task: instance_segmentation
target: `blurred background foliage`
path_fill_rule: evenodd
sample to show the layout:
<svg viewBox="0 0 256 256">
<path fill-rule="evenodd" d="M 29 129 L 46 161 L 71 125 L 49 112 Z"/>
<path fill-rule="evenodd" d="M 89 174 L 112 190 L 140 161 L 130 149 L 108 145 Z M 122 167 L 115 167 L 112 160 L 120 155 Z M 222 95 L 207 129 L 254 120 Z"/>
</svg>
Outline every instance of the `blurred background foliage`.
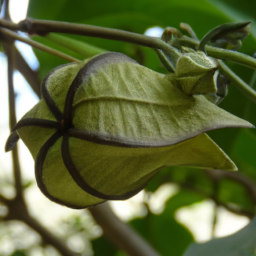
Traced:
<svg viewBox="0 0 256 256">
<path fill-rule="evenodd" d="M 39 19 L 72 22 L 120 29 L 143 34 L 150 28 L 157 27 L 164 28 L 168 26 L 179 28 L 180 21 L 190 24 L 200 39 L 208 31 L 214 27 L 227 22 L 236 21 L 252 21 L 251 32 L 239 51 L 252 56 L 256 50 L 256 20 L 255 12 L 256 2 L 249 0 L 200 0 L 196 1 L 182 0 L 178 1 L 170 0 L 135 0 L 125 1 L 113 0 L 109 1 L 103 0 L 78 0 L 74 1 L 64 0 L 30 0 L 27 16 Z M 147 186 L 144 206 L 147 210 L 144 216 L 130 220 L 130 224 L 162 255 L 182 256 L 189 244 L 194 241 L 194 236 L 186 227 L 178 222 L 175 216 L 178 209 L 208 199 L 215 201 L 217 205 L 221 205 L 232 211 L 245 216 L 252 217 L 255 213 L 255 201 L 247 187 L 236 181 L 228 179 L 218 179 L 210 172 L 194 168 L 175 167 L 163 169 Z M 256 142 L 256 130 L 236 129 L 223 129 L 209 132 L 210 137 L 232 158 L 237 165 L 241 173 L 251 180 L 256 182 L 256 160 L 255 156 Z M 66 232 L 65 239 L 72 237 L 74 241 L 88 241 L 86 245 L 90 250 L 81 247 L 81 255 L 94 255 L 99 256 L 106 255 L 125 256 L 126 254 L 118 250 L 108 241 L 98 233 L 92 234 L 90 226 L 91 220 L 86 220 L 80 216 L 75 215 L 63 224 Z M 153 50 L 132 44 L 102 39 L 62 34 L 73 39 L 88 43 L 106 50 L 125 53 L 147 67 L 162 73 L 166 72 Z M 256 126 L 255 103 L 251 102 L 230 84 L 228 96 L 219 106 L 233 114 L 246 119 Z M 180 189 L 176 194 L 166 201 L 164 211 L 159 214 L 153 213 L 149 207 L 147 197 L 154 193 L 158 188 L 167 183 L 179 184 Z M 34 49 L 40 64 L 38 72 L 40 80 L 53 68 L 64 63 L 63 60 L 44 52 Z M 254 76 L 254 71 L 233 63 L 228 63 L 231 68 L 245 81 L 256 88 Z M 19 247 L 11 256 L 34 255 L 30 253 L 38 246 L 44 250 L 45 255 L 51 254 L 50 249 L 38 239 L 26 248 Z M 41 36 L 33 36 L 32 39 L 71 55 L 77 58 L 84 59 L 80 55 L 51 42 Z"/>
</svg>

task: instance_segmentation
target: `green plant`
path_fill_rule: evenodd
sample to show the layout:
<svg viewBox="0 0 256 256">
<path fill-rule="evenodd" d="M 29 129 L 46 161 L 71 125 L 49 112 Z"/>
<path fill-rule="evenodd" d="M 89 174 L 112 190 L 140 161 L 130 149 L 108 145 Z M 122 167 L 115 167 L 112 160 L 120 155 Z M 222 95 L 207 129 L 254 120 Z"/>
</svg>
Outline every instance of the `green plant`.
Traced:
<svg viewBox="0 0 256 256">
<path fill-rule="evenodd" d="M 247 96 L 253 100 L 255 99 L 255 92 L 248 86 L 226 66 L 220 61 L 220 69 L 221 75 L 217 76 L 217 72 L 215 78 L 218 80 L 213 81 L 213 74 L 218 66 L 213 59 L 211 63 L 212 66 L 209 66 L 197 73 L 193 74 L 194 79 L 194 83 L 186 82 L 192 80 L 185 76 L 191 74 L 191 70 L 187 73 L 183 72 L 186 62 L 184 62 L 179 67 L 178 63 L 181 54 L 186 60 L 194 61 L 196 67 L 198 68 L 198 56 L 193 58 L 196 54 L 193 49 L 199 49 L 203 51 L 205 47 L 206 54 L 200 52 L 202 59 L 208 59 L 207 55 L 220 59 L 231 60 L 242 64 L 248 67 L 255 68 L 255 60 L 252 58 L 237 52 L 226 50 L 226 48 L 231 49 L 237 49 L 241 45 L 241 41 L 247 34 L 247 30 L 246 23 L 237 23 L 234 28 L 232 24 L 227 31 L 225 27 L 222 31 L 215 30 L 210 33 L 199 43 L 195 34 L 188 25 L 182 23 L 182 27 L 186 29 L 191 34 L 192 38 L 185 37 L 176 29 L 167 29 L 164 33 L 162 39 L 150 38 L 146 39 L 146 37 L 138 34 L 130 34 L 125 32 L 108 30 L 101 28 L 86 26 L 85 31 L 80 33 L 93 33 L 89 35 L 103 36 L 114 39 L 125 40 L 129 42 L 141 43 L 145 46 L 155 48 L 160 59 L 167 70 L 175 73 L 166 76 L 172 81 L 171 84 L 176 86 L 184 95 L 189 95 L 183 98 L 186 99 L 192 98 L 201 99 L 196 102 L 201 102 L 201 106 L 210 106 L 207 111 L 211 111 L 216 110 L 216 114 L 213 119 L 214 122 L 218 121 L 217 112 L 223 113 L 223 119 L 214 127 L 220 127 L 224 122 L 229 122 L 230 119 L 225 118 L 229 117 L 238 122 L 243 122 L 244 126 L 249 127 L 249 124 L 230 116 L 208 101 L 209 100 L 217 104 L 226 93 L 227 80 L 223 76 L 223 75 L 244 92 Z M 62 29 L 53 26 L 60 24 L 62 23 L 50 22 L 42 22 L 34 20 L 27 20 L 27 22 L 23 22 L 18 25 L 9 23 L 10 22 L 2 21 L 1 25 L 15 30 L 19 29 L 30 32 L 31 34 L 36 32 L 44 36 L 53 42 L 60 40 L 65 44 L 65 41 L 70 43 L 70 38 L 64 37 L 61 38 L 53 34 L 46 35 L 46 33 L 50 31 L 61 32 L 68 32 L 77 33 L 75 26 L 66 24 Z M 193 176 L 193 188 L 198 191 L 197 185 L 199 185 L 196 180 L 197 175 L 190 170 L 190 174 L 185 175 L 183 179 L 175 177 L 175 175 L 180 169 L 176 173 L 175 168 L 172 168 L 172 172 L 163 171 L 162 174 L 157 176 L 154 182 L 149 184 L 148 189 L 154 190 L 159 177 L 163 179 L 178 183 L 185 188 L 190 176 Z M 218 191 L 221 191 L 221 187 L 217 189 L 217 196 L 214 191 L 201 191 L 205 196 L 213 199 L 217 205 L 223 204 L 230 210 L 235 212 L 236 211 L 250 217 L 253 215 L 253 203 L 249 202 L 245 203 L 250 210 L 233 208 L 227 204 L 225 200 L 230 201 L 230 199 L 223 199 L 222 194 Z M 70 47 L 70 50 L 75 51 L 79 49 L 75 54 L 77 59 L 78 55 L 86 57 L 90 57 L 98 53 L 105 51 L 105 46 L 101 48 L 88 45 L 84 45 L 83 47 L 78 47 L 83 45 L 81 42 L 77 42 L 76 38 L 73 38 L 72 44 L 76 46 Z M 249 185 L 248 180 L 244 181 L 242 177 L 224 172 L 213 172 L 207 171 L 207 177 L 213 180 L 219 184 L 223 177 L 239 181 L 239 184 L 247 184 L 243 186 L 253 192 L 253 184 Z M 26 121 L 25 119 L 18 124 L 17 129 L 20 128 L 19 132 L 22 137 L 22 132 L 20 133 L 20 131 L 24 130 L 24 138 L 26 137 L 25 133 L 25 129 L 29 129 L 32 131 L 31 127 L 27 127 L 19 128 L 23 125 L 52 125 L 59 130 L 61 129 L 61 117 L 58 123 L 49 123 L 36 120 L 34 119 L 39 117 L 30 113 L 26 117 L 31 119 Z M 103 143 L 113 143 L 120 146 L 124 141 L 119 139 L 113 139 L 113 136 L 107 136 L 99 136 L 98 142 Z M 20 36 L 11 34 L 12 32 L 1 29 L 1 34 L 5 41 L 11 37 L 21 39 Z M 15 129 L 10 138 L 7 148 L 11 149 L 18 139 Z M 141 66 L 138 66 L 138 73 L 143 72 L 148 72 L 150 78 L 157 77 L 158 74 Z M 223 136 L 214 136 L 220 144 L 224 145 L 225 150 L 230 154 L 229 144 L 222 144 L 228 140 L 221 140 Z M 215 149 L 220 153 L 227 162 L 227 169 L 231 169 L 235 167 L 226 156 L 216 147 Z M 125 74 L 130 69 L 136 69 L 138 64 L 134 64 L 131 60 L 124 63 L 128 66 L 125 70 Z M 204 158 L 196 159 L 195 157 L 196 166 L 201 165 L 197 163 L 203 163 L 201 166 L 208 167 L 215 167 L 212 162 L 209 166 L 204 162 Z M 99 81 L 104 81 L 103 78 L 104 74 L 110 74 L 107 71 L 108 67 L 106 65 L 99 73 Z M 69 61 L 73 61 L 78 62 L 78 60 L 66 55 L 61 54 L 58 52 L 50 50 L 61 57 L 63 57 Z M 185 138 L 193 138 L 187 141 L 187 142 L 195 140 L 188 131 L 188 136 L 182 134 L 181 138 L 178 142 L 183 140 Z M 87 134 L 82 136 L 81 132 L 77 137 L 89 139 L 88 132 L 90 136 L 90 130 L 89 132 L 81 126 L 81 130 L 85 130 Z M 50 120 L 54 121 L 54 119 L 46 106 L 43 111 L 47 117 L 50 116 Z M 78 94 L 77 98 L 81 97 L 81 113 L 87 111 L 83 109 L 83 103 L 87 100 Z M 41 145 L 37 145 L 37 152 L 34 147 L 30 147 L 32 153 L 36 156 L 39 149 L 42 145 L 42 142 Z M 64 109 L 65 93 L 67 92 L 63 92 L 63 96 L 60 98 L 62 102 L 59 109 Z M 201 87 L 197 81 L 204 81 L 204 78 L 208 86 L 204 92 L 205 86 Z M 66 67 L 76 70 L 79 65 L 80 64 L 73 64 Z M 109 196 L 108 192 L 113 188 L 109 185 L 103 195 Z M 200 107 L 200 111 L 203 110 L 205 111 L 204 117 L 210 118 L 206 112 L 207 110 L 202 107 Z M 136 146 L 136 143 L 129 141 L 125 146 Z M 209 122 L 208 130 L 213 128 L 215 123 Z M 66 145 L 64 151 L 67 159 L 70 154 L 68 153 Z M 203 96 L 192 96 L 189 94 L 197 94 L 202 92 Z M 123 187 L 119 183 L 118 190 L 114 192 L 118 194 L 118 192 Z M 201 181 L 205 174 L 201 173 L 198 177 Z M 179 80 L 180 81 L 178 87 L 173 81 Z M 159 102 L 162 102 L 163 96 L 158 98 Z M 133 190 L 129 184 L 127 191 Z M 75 124 L 79 126 L 81 121 L 80 119 Z M 70 202 L 75 198 L 68 198 L 68 202 Z M 113 68 L 117 68 L 118 65 L 113 64 Z M 65 83 L 66 87 L 67 89 L 70 83 Z M 164 87 L 164 83 L 160 82 L 162 88 Z M 33 42 L 33 44 L 41 47 L 37 43 Z M 56 80 L 60 80 L 60 77 L 56 76 Z M 37 87 L 34 87 L 35 91 L 39 91 Z M 180 151 L 183 153 L 186 146 Z M 67 165 L 73 160 L 69 159 Z M 188 159 L 183 156 L 183 161 Z M 76 172 L 73 167 L 71 172 Z M 63 67 L 58 71 L 64 71 Z M 208 155 L 212 156 L 212 150 Z M 43 166 L 43 160 L 39 163 Z M 164 182 L 160 180 L 158 185 Z M 79 30 L 83 26 L 78 26 Z M 86 62 L 81 64 L 86 66 Z M 203 131 L 207 130 L 204 126 Z M 82 205 L 83 208 L 88 205 Z M 211 42 L 207 43 L 210 38 Z M 153 142 L 151 145 L 156 146 Z M 101 60 L 97 63 L 101 64 Z M 175 79 L 173 79 L 173 75 L 175 75 Z M 125 80 L 129 80 L 128 76 Z M 233 112 L 237 112 L 235 108 Z M 92 184 L 95 180 L 91 180 Z M 112 199 L 111 198 L 102 198 L 105 199 Z M 184 103 L 184 100 L 179 103 Z M 28 138 L 27 143 L 30 143 Z M 92 195 L 97 195 L 92 192 Z M 59 153 L 59 160 L 61 157 Z M 29 40 L 25 39 L 28 43 Z M 236 27 L 237 25 L 242 27 Z M 103 57 L 99 57 L 100 60 Z M 201 125 L 199 121 L 199 127 Z M 163 162 L 164 165 L 167 162 Z M 92 204 L 96 202 L 94 200 Z M 78 207 L 81 207 L 80 203 Z M 54 99 L 56 102 L 57 98 Z M 161 80 L 159 75 L 159 80 Z M 47 81 L 48 86 L 49 81 Z M 41 153 L 45 154 L 46 152 Z M 45 46 L 43 46 L 44 50 Z M 61 191 L 60 194 L 62 196 Z"/>
</svg>

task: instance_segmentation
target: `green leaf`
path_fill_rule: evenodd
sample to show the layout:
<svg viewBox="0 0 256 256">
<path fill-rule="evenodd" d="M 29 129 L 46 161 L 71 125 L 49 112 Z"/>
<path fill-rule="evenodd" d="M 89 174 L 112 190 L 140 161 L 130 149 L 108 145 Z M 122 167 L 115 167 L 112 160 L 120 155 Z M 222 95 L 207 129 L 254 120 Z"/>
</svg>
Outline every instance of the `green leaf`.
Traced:
<svg viewBox="0 0 256 256">
<path fill-rule="evenodd" d="M 28 254 L 23 251 L 17 250 L 13 252 L 10 256 L 25 256 Z"/>
<path fill-rule="evenodd" d="M 248 131 L 240 131 L 236 139 L 231 153 L 238 165 L 240 171 L 244 173 L 255 180 L 256 180 L 256 168 L 255 170 L 256 162 L 255 155 L 254 153 L 256 149 L 256 137 L 254 132 Z"/>
<path fill-rule="evenodd" d="M 256 217 L 250 223 L 250 224 L 234 234 L 223 238 L 215 239 L 203 244 L 192 244 L 188 249 L 183 256 L 199 256 L 203 255 L 212 256 L 251 256 L 255 255 L 256 249 L 256 235 L 255 231 L 256 227 Z"/>
</svg>

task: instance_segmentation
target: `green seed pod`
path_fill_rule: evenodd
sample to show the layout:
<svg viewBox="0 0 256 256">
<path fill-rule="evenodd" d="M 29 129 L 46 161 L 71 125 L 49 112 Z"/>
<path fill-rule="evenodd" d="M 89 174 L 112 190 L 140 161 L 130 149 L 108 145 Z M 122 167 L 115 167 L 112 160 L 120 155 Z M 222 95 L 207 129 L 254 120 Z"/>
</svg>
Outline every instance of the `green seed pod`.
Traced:
<svg viewBox="0 0 256 256">
<path fill-rule="evenodd" d="M 42 83 L 42 99 L 15 126 L 6 144 L 6 151 L 11 150 L 20 136 L 29 149 L 35 161 L 36 180 L 41 191 L 51 200 L 66 206 L 74 208 L 83 208 L 95 205 L 108 200 L 123 200 L 131 197 L 144 188 L 149 180 L 164 166 L 194 166 L 218 169 L 235 170 L 236 166 L 228 157 L 204 132 L 215 129 L 230 127 L 252 127 L 251 124 L 222 110 L 207 99 L 204 94 L 213 91 L 196 89 L 196 94 L 185 93 L 181 88 L 182 66 L 178 66 L 179 74 L 162 75 L 140 65 L 122 53 L 105 53 L 94 57 L 89 61 L 85 61 L 78 64 L 74 63 L 58 67 L 49 73 Z M 189 73 L 184 73 L 189 85 L 189 80 L 194 81 L 194 76 L 204 74 L 217 67 L 203 68 L 202 60 L 191 62 L 197 65 L 196 70 L 188 66 Z M 205 85 L 212 83 L 212 76 L 209 81 L 201 80 Z"/>
</svg>

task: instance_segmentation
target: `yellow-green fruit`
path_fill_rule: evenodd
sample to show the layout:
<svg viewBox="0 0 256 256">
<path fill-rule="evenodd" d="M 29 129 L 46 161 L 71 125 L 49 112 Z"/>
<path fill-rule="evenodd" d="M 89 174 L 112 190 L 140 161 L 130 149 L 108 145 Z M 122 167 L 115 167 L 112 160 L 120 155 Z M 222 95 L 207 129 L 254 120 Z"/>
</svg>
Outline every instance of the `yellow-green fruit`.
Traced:
<svg viewBox="0 0 256 256">
<path fill-rule="evenodd" d="M 204 132 L 215 129 L 230 127 L 253 127 L 250 123 L 232 115 L 218 107 L 206 99 L 204 94 L 213 92 L 208 85 L 214 82 L 207 72 L 205 77 L 210 79 L 202 79 L 200 87 L 204 88 L 201 95 L 197 88 L 196 95 L 184 93 L 178 79 L 182 78 L 182 73 L 165 75 L 157 73 L 140 65 L 128 57 L 120 53 L 104 53 L 93 58 L 89 61 L 58 67 L 47 76 L 42 85 L 42 93 L 43 99 L 26 114 L 16 126 L 7 144 L 7 150 L 13 148 L 13 143 L 17 139 L 16 132 L 28 147 L 35 160 L 36 177 L 39 187 L 46 196 L 56 202 L 74 208 L 85 208 L 109 200 L 117 200 L 126 199 L 137 193 L 146 186 L 147 182 L 164 166 L 194 166 L 208 168 L 228 170 L 235 170 L 236 166 L 228 157 Z M 200 72 L 205 72 L 200 62 L 198 67 L 189 67 L 194 73 L 190 75 L 186 73 L 186 79 L 192 79 L 193 74 L 200 76 Z M 204 90 L 207 85 L 211 91 Z"/>
</svg>

